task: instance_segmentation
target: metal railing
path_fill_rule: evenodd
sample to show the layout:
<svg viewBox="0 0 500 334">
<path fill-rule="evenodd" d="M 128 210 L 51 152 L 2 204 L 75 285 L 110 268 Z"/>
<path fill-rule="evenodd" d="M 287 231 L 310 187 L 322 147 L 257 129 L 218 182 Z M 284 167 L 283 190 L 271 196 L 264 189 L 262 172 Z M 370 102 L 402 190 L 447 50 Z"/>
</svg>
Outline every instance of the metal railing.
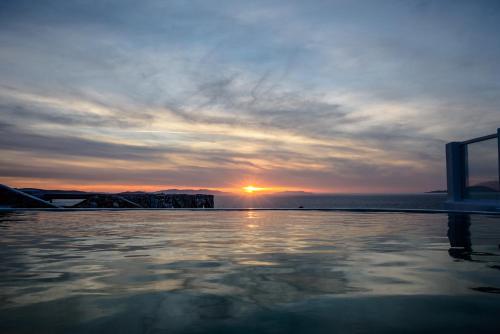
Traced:
<svg viewBox="0 0 500 334">
<path fill-rule="evenodd" d="M 497 133 L 488 135 L 459 142 L 451 142 L 446 145 L 447 171 L 448 197 L 448 202 L 455 203 L 462 202 L 465 206 L 468 201 L 474 201 L 477 206 L 481 204 L 477 202 L 500 202 L 500 129 L 497 129 Z"/>
</svg>

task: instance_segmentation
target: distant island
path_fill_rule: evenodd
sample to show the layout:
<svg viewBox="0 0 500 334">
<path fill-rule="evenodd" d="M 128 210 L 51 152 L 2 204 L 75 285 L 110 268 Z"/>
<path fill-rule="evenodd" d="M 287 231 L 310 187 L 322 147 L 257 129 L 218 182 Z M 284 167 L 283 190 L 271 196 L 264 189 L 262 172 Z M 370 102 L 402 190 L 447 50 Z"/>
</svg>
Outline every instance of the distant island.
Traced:
<svg viewBox="0 0 500 334">
<path fill-rule="evenodd" d="M 279 192 L 271 193 L 268 195 L 275 196 L 303 196 L 316 195 L 315 193 L 303 191 L 283 191 Z"/>
<path fill-rule="evenodd" d="M 209 189 L 165 189 L 167 190 L 162 190 L 154 192 L 154 193 L 173 194 L 196 194 L 215 195 L 225 195 L 229 194 L 229 193 L 222 191 L 215 190 Z"/>
<path fill-rule="evenodd" d="M 208 189 L 177 189 L 173 188 L 175 189 L 168 189 L 150 192 L 140 191 L 129 191 L 121 192 L 121 194 L 137 194 L 142 193 L 163 194 L 189 194 L 194 195 L 198 194 L 213 195 L 230 195 L 231 193 L 216 190 Z"/>
<path fill-rule="evenodd" d="M 447 193 L 447 190 L 431 190 L 433 191 L 428 191 L 424 193 Z"/>
</svg>

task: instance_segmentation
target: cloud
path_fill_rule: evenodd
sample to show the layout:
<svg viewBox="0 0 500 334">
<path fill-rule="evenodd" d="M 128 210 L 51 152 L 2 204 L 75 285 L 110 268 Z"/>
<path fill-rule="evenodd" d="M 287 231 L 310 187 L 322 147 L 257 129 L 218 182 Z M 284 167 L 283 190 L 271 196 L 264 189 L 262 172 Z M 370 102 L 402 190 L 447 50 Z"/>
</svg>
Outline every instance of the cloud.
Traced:
<svg viewBox="0 0 500 334">
<path fill-rule="evenodd" d="M 83 180 L 103 182 L 114 174 L 137 183 L 180 182 L 199 185 L 234 184 L 247 177 L 281 185 L 328 190 L 351 189 L 425 190 L 444 187 L 444 144 L 448 141 L 467 138 L 495 131 L 498 125 L 500 43 L 496 33 L 499 29 L 500 6 L 490 1 L 397 2 L 389 0 L 375 3 L 279 1 L 246 3 L 198 1 L 188 4 L 178 1 L 68 3 L 64 1 L 49 1 L 42 4 L 22 1 L 3 1 L 0 5 L 0 114 L 2 118 L 0 144 L 5 164 L 9 155 L 11 167 L 2 169 L 1 177 L 23 183 L 22 179 L 64 178 L 65 182 Z M 44 164 L 46 172 L 24 169 L 28 160 Z M 78 162 L 74 174 L 64 168 L 66 160 Z M 117 160 L 122 168 L 118 174 L 111 173 Z"/>
<path fill-rule="evenodd" d="M 3 130 L 0 134 L 0 149 L 6 150 L 23 151 L 28 151 L 47 154 L 53 156 L 61 156 L 72 157 L 72 156 L 127 160 L 141 160 L 145 159 L 150 160 L 157 159 L 160 155 L 177 150 L 163 148 L 127 145 L 93 140 L 74 137 L 51 135 L 43 135 L 26 132 L 18 129 L 14 126 L 10 125 L 3 125 Z"/>
</svg>

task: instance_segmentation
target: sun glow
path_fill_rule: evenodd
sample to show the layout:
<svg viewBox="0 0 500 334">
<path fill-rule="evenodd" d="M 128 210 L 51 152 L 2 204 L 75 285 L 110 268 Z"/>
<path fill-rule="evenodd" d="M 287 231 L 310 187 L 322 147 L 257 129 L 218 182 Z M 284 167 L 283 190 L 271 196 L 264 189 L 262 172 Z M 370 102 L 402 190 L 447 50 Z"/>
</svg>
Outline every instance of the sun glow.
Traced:
<svg viewBox="0 0 500 334">
<path fill-rule="evenodd" d="M 248 185 L 248 186 L 243 187 L 244 192 L 248 193 L 252 193 L 261 191 L 266 190 L 266 188 L 260 187 L 256 187 L 252 185 Z"/>
</svg>

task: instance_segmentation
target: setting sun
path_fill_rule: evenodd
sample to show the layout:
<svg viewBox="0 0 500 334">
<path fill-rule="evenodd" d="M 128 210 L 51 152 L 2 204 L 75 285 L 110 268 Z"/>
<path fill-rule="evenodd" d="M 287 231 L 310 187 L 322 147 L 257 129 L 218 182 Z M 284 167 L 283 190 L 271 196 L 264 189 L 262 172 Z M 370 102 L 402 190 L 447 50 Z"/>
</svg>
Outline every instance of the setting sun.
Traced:
<svg viewBox="0 0 500 334">
<path fill-rule="evenodd" d="M 249 185 L 244 187 L 243 186 L 243 190 L 247 193 L 252 193 L 265 190 L 266 188 L 251 186 L 253 185 Z"/>
</svg>

